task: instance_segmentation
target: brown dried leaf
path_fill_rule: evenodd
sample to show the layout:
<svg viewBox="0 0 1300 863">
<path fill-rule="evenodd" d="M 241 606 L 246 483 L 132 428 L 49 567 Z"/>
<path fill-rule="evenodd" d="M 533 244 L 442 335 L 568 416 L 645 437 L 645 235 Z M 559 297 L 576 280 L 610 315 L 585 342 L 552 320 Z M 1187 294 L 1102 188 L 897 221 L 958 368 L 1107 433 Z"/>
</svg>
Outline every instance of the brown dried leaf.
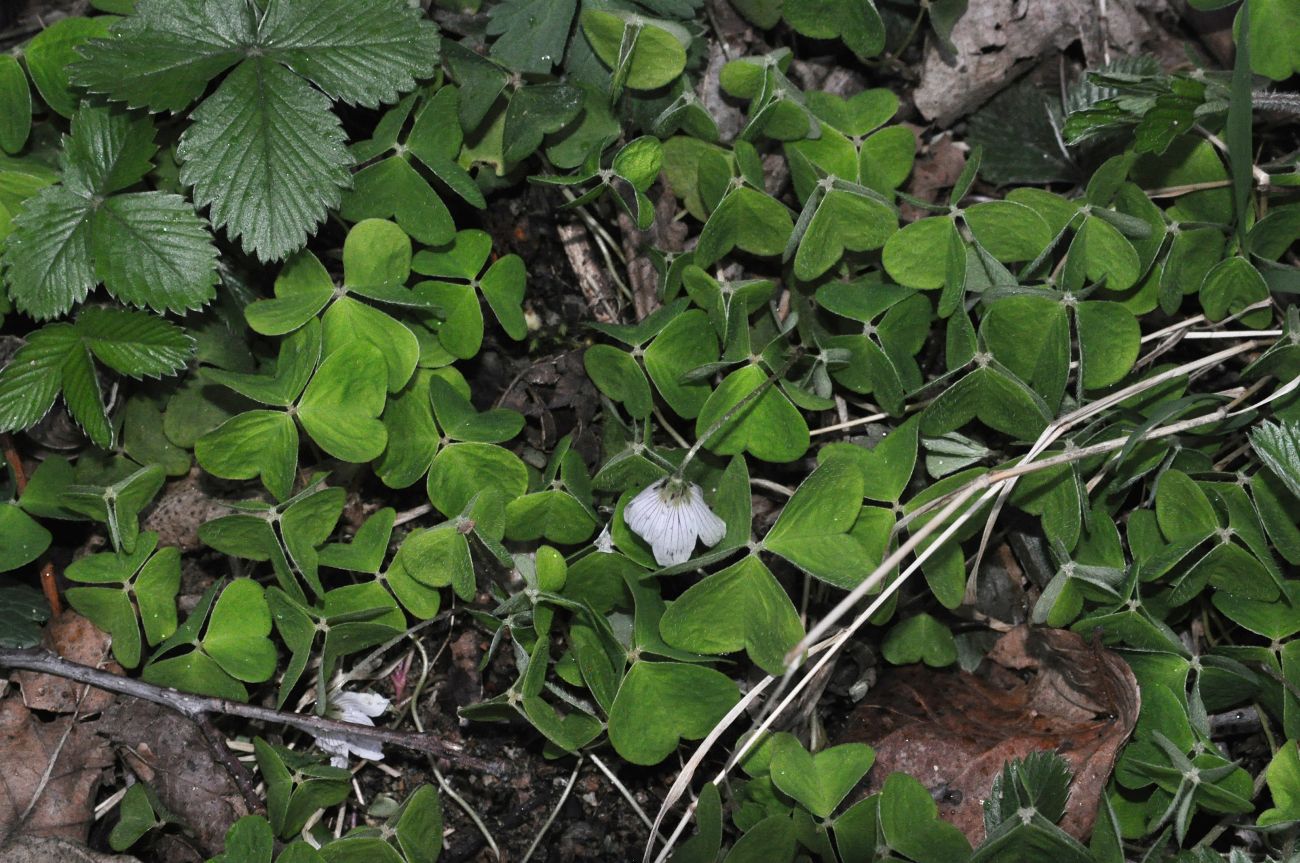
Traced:
<svg viewBox="0 0 1300 863">
<path fill-rule="evenodd" d="M 0 814 L 0 848 L 14 835 L 57 837 L 78 841 L 86 840 L 93 815 L 93 802 L 104 768 L 112 764 L 112 754 L 103 740 L 94 734 L 94 723 L 73 723 L 72 717 L 61 717 L 50 722 L 41 722 L 15 696 L 0 701 Z"/>
<path fill-rule="evenodd" d="M 21 835 L 15 837 L 8 843 L 0 846 L 0 863 L 49 863 L 56 860 L 62 863 L 139 863 L 138 859 L 132 856 L 111 854 L 94 851 L 82 844 L 59 838 Z"/>
<path fill-rule="evenodd" d="M 70 713 L 77 709 L 82 716 L 99 713 L 112 703 L 115 697 L 112 693 L 86 686 L 63 677 L 21 670 L 13 675 L 22 689 L 24 705 L 33 710 L 43 710 L 59 713 Z M 42 645 L 65 659 L 121 675 L 124 671 L 116 662 L 104 659 L 108 656 L 111 637 L 96 627 L 87 618 L 69 610 L 54 618 L 46 627 L 42 635 Z M 78 705 L 84 690 L 85 696 Z"/>
<path fill-rule="evenodd" d="M 954 185 L 965 167 L 967 149 L 965 145 L 957 143 L 950 132 L 944 132 L 925 143 L 918 154 L 907 189 L 908 194 L 927 202 L 936 203 L 942 198 L 946 201 L 946 195 L 941 194 Z M 927 212 L 905 201 L 901 207 L 904 218 L 910 221 L 925 217 Z M 923 130 L 910 124 L 904 124 L 921 138 Z"/>
<path fill-rule="evenodd" d="M 1101 66 L 1112 56 L 1140 53 L 1156 33 L 1148 21 L 1168 9 L 1168 0 L 1113 0 L 1099 25 L 1095 0 L 1070 0 L 1041 4 L 1023 4 L 1016 0 L 988 0 L 971 4 L 951 33 L 957 55 L 951 57 L 931 39 L 926 48 L 920 83 L 913 95 L 916 107 L 924 117 L 942 127 L 973 110 L 1012 81 L 1041 55 L 1061 52 L 1076 42 L 1081 42 L 1089 67 Z"/>
<path fill-rule="evenodd" d="M 889 774 L 901 771 L 916 777 L 934 794 L 942 816 L 961 829 L 973 845 L 984 839 L 982 803 L 1005 762 L 1041 750 L 1055 751 L 1068 762 L 1074 774 L 1067 811 L 1059 826 L 1080 840 L 1090 835 L 1099 799 L 1118 752 L 1132 730 L 1138 714 L 1139 693 L 1133 673 L 1121 658 L 1068 631 L 1020 626 L 1003 635 L 976 674 L 932 669 L 915 665 L 889 670 L 856 711 L 844 739 L 867 742 L 876 749 L 876 762 L 869 779 L 869 792 L 878 791 Z"/>
<path fill-rule="evenodd" d="M 233 822 L 248 813 L 247 805 L 230 775 L 207 746 L 199 729 L 187 719 L 159 705 L 128 698 L 120 698 L 117 704 L 107 710 L 99 723 L 99 731 L 125 750 L 126 759 L 133 771 L 152 786 L 163 804 L 194 832 L 195 839 L 210 856 L 221 850 L 226 832 Z"/>
</svg>

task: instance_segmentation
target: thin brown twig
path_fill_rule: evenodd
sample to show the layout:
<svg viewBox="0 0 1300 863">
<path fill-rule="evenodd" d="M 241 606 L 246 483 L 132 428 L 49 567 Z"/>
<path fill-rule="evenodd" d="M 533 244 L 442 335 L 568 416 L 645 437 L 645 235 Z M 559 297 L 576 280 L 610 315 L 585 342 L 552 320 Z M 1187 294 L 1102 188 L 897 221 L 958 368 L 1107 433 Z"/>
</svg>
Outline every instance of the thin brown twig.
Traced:
<svg viewBox="0 0 1300 863">
<path fill-rule="evenodd" d="M 569 222 L 557 226 L 557 233 L 568 260 L 577 278 L 584 297 L 596 320 L 605 323 L 618 323 L 620 319 L 619 304 L 609 285 L 609 279 L 612 273 L 612 263 L 609 272 L 601 268 L 596 262 L 586 228 L 580 222 Z"/>
<path fill-rule="evenodd" d="M 222 765 L 238 787 L 251 813 L 265 813 L 265 805 L 256 790 L 256 783 L 247 767 L 231 753 L 225 742 L 225 738 L 213 724 L 210 717 L 206 715 L 195 716 L 190 719 L 196 725 L 214 756 Z"/>
<path fill-rule="evenodd" d="M 157 686 L 138 679 L 119 676 L 64 659 L 44 649 L 25 649 L 0 648 L 0 667 L 37 671 L 77 681 L 111 692 L 132 696 L 164 706 L 192 719 L 217 714 L 291 726 L 314 735 L 344 735 L 377 743 L 384 743 L 431 754 L 465 766 L 496 774 L 504 773 L 504 766 L 465 754 L 462 747 L 429 734 L 366 726 L 319 716 L 285 712 L 215 697 L 192 694 Z"/>
<path fill-rule="evenodd" d="M 62 613 L 61 602 L 59 598 L 54 566 L 52 562 L 46 561 L 40 571 L 40 580 L 42 591 L 51 609 L 52 616 L 56 617 Z"/>
<path fill-rule="evenodd" d="M 24 492 L 28 481 L 23 463 L 11 435 L 7 433 L 0 433 L 0 445 L 3 449 L 5 459 L 14 475 L 16 489 L 20 495 Z"/>
</svg>

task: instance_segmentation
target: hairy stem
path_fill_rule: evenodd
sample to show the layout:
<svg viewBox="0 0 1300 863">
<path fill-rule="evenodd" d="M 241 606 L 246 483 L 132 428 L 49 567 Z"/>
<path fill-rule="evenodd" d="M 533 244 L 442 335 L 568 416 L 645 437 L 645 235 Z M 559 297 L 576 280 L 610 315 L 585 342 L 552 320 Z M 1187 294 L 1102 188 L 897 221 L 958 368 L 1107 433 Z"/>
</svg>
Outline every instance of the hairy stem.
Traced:
<svg viewBox="0 0 1300 863">
<path fill-rule="evenodd" d="M 1253 104 L 1256 109 L 1277 111 L 1296 115 L 1300 115 L 1300 93 L 1271 91 L 1266 90 L 1253 92 L 1252 99 Z"/>
</svg>

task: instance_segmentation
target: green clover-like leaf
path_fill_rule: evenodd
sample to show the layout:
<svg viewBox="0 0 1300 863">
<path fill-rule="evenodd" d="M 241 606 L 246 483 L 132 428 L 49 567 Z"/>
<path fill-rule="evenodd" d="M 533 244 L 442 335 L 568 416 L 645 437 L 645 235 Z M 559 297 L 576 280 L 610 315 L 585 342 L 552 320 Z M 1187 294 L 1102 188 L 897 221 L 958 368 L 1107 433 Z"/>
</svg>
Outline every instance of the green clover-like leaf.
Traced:
<svg viewBox="0 0 1300 863">
<path fill-rule="evenodd" d="M 456 443 L 444 448 L 435 456 L 428 476 L 427 491 L 432 504 L 446 516 L 453 517 L 461 512 L 472 499 L 479 494 L 498 496 L 504 504 L 525 493 L 528 486 L 528 473 L 522 461 L 510 451 L 495 445 L 480 443 Z"/>
<path fill-rule="evenodd" d="M 686 64 L 690 36 L 682 26 L 666 20 L 649 18 L 631 13 L 590 9 L 584 11 L 581 17 L 582 29 L 597 56 L 631 89 L 654 90 L 669 83 L 680 75 Z"/>
<path fill-rule="evenodd" d="M 195 457 L 204 469 L 216 476 L 228 479 L 241 480 L 260 478 L 268 490 L 279 500 L 286 500 L 291 492 L 297 465 L 299 439 L 296 425 L 287 413 L 269 410 L 256 410 L 236 415 L 198 440 L 195 445 Z"/>
<path fill-rule="evenodd" d="M 708 437 L 705 444 L 710 450 L 721 455 L 734 455 L 746 450 L 761 460 L 779 463 L 793 461 L 805 453 L 809 445 L 809 433 L 805 419 L 778 387 L 769 385 L 766 375 L 758 365 L 748 365 L 729 374 L 703 405 L 696 419 L 696 434 L 703 435 L 730 410 L 760 387 L 766 387 L 765 391 L 753 399 Z"/>
<path fill-rule="evenodd" d="M 645 765 L 657 764 L 675 751 L 681 739 L 701 739 L 740 698 L 734 682 L 720 672 L 703 666 L 642 661 L 635 664 L 624 678 L 609 714 L 609 738 L 616 751 L 631 763 Z M 672 711 L 662 710 L 664 704 L 675 705 Z"/>
<path fill-rule="evenodd" d="M 921 662 L 933 667 L 943 667 L 953 664 L 957 659 L 956 643 L 947 627 L 928 614 L 920 613 L 907 618 L 891 628 L 882 646 L 882 653 L 891 664 L 905 664 Z"/>
<path fill-rule="evenodd" d="M 101 553 L 81 558 L 67 568 L 66 573 L 70 580 L 84 584 L 115 586 L 74 587 L 67 590 L 69 604 L 113 637 L 114 657 L 126 667 L 135 667 L 140 661 L 142 624 L 146 641 L 151 645 L 157 644 L 175 632 L 177 622 L 175 600 L 180 584 L 180 555 L 178 549 L 169 546 L 154 553 L 157 546 L 157 534 L 145 533 L 140 536 L 134 553 Z"/>
<path fill-rule="evenodd" d="M 745 650 L 754 662 L 770 674 L 782 674 L 786 652 L 804 635 L 797 612 L 786 591 L 757 557 L 749 556 L 729 567 L 700 581 L 671 603 L 660 622 L 660 630 L 665 641 L 672 646 L 697 653 L 722 654 Z"/>
<path fill-rule="evenodd" d="M 831 458 L 817 468 L 800 485 L 763 541 L 764 547 L 789 560 L 815 577 L 841 588 L 853 587 L 869 571 L 861 565 L 865 550 L 851 532 L 862 508 L 864 486 L 861 471 L 853 461 Z"/>
<path fill-rule="evenodd" d="M 326 452 L 344 461 L 363 463 L 382 455 L 387 442 L 387 430 L 379 419 L 386 402 L 385 379 L 374 375 L 371 370 L 385 366 L 384 354 L 368 342 L 356 341 L 344 345 L 322 361 L 297 406 L 297 416 L 307 434 Z"/>
<path fill-rule="evenodd" d="M 786 207 L 765 193 L 746 186 L 737 186 L 728 192 L 708 219 L 701 233 L 696 251 L 696 263 L 702 267 L 708 267 L 735 248 L 758 256 L 772 256 L 782 253 L 795 226 Z"/>
<path fill-rule="evenodd" d="M 841 744 L 810 755 L 793 736 L 783 735 L 776 738 L 771 755 L 770 772 L 773 783 L 782 791 L 801 803 L 817 818 L 827 819 L 874 763 L 874 753 L 870 747 L 861 743 Z"/>
</svg>

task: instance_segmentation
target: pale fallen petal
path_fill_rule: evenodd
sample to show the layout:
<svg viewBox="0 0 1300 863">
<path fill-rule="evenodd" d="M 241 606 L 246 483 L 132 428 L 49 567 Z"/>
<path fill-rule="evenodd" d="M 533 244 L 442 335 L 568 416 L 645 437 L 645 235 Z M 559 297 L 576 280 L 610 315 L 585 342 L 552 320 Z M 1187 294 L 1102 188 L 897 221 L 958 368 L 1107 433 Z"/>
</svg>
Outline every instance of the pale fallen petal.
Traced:
<svg viewBox="0 0 1300 863">
<path fill-rule="evenodd" d="M 611 531 L 611 527 L 608 522 L 594 541 L 594 545 L 597 552 L 608 554 L 614 551 L 613 541 Z"/>
<path fill-rule="evenodd" d="M 380 716 L 388 707 L 390 703 L 389 699 L 374 693 L 339 692 L 330 699 L 330 707 L 336 709 L 344 721 L 361 722 L 365 724 L 372 724 L 368 719 Z"/>
<path fill-rule="evenodd" d="M 331 762 L 333 766 L 347 768 L 350 756 L 372 761 L 380 761 L 384 758 L 381 746 L 368 740 L 345 734 L 335 737 L 329 736 L 317 737 L 316 742 L 317 747 L 331 754 Z"/>
<path fill-rule="evenodd" d="M 335 692 L 329 697 L 327 715 L 342 721 L 373 727 L 373 717 L 379 717 L 390 705 L 389 699 L 374 693 Z M 316 746 L 331 755 L 331 764 L 337 767 L 347 767 L 350 756 L 373 761 L 383 760 L 382 748 L 379 744 L 344 732 L 339 732 L 316 736 Z"/>
</svg>

